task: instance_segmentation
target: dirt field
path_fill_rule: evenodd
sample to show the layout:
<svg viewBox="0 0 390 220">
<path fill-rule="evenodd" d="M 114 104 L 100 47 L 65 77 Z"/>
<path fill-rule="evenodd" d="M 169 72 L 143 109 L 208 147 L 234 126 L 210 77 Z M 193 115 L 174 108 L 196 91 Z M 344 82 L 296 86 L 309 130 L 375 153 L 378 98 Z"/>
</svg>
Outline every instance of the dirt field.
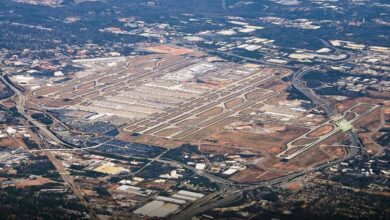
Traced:
<svg viewBox="0 0 390 220">
<path fill-rule="evenodd" d="M 218 154 L 223 154 L 227 153 L 232 154 L 236 154 L 241 151 L 243 150 L 239 148 L 236 147 L 238 146 L 228 146 L 227 144 L 223 143 L 219 144 L 215 144 L 206 142 L 199 144 L 199 150 L 203 152 Z"/>
<path fill-rule="evenodd" d="M 292 145 L 298 146 L 301 145 L 305 145 L 311 143 L 319 138 L 301 138 L 297 140 L 292 143 Z"/>
<path fill-rule="evenodd" d="M 333 130 L 334 129 L 333 125 L 324 125 L 322 126 L 308 134 L 307 137 L 319 137 L 327 134 Z"/>
<path fill-rule="evenodd" d="M 283 129 L 285 130 L 271 132 L 266 134 L 261 134 L 248 132 L 230 131 L 226 131 L 219 133 L 215 133 L 208 137 L 217 141 L 220 146 L 235 146 L 239 148 L 248 148 L 256 150 L 265 151 L 271 155 L 275 155 L 280 152 L 285 148 L 285 144 L 305 132 L 307 130 L 300 127 L 294 127 L 288 126 Z"/>
<path fill-rule="evenodd" d="M 255 173 L 256 169 L 251 169 L 249 174 L 252 175 L 247 178 L 241 177 L 246 173 L 238 173 L 232 176 L 231 179 L 237 181 L 248 181 L 253 182 L 263 180 L 267 180 L 279 177 L 284 175 L 288 172 L 296 172 L 306 168 L 314 166 L 336 158 L 340 158 L 345 156 L 346 152 L 344 148 L 338 147 L 330 147 L 328 148 L 324 147 L 320 148 L 320 145 L 328 145 L 337 142 L 346 138 L 345 134 L 340 133 L 323 142 L 291 160 L 284 162 L 273 156 L 267 157 L 258 165 L 260 171 L 256 177 Z M 299 186 L 295 185 L 290 186 L 294 189 Z"/>
<path fill-rule="evenodd" d="M 356 104 L 357 103 L 363 103 L 376 104 L 380 104 L 382 103 L 386 105 L 386 103 L 389 104 L 390 102 L 390 101 L 385 99 L 381 99 L 365 97 L 360 97 L 362 98 L 352 99 L 348 99 L 337 105 L 337 110 L 340 112 L 342 112 L 350 108 Z"/>
<path fill-rule="evenodd" d="M 255 90 L 246 94 L 245 95 L 246 99 L 251 100 L 252 100 L 262 95 L 263 95 L 263 90 L 257 89 L 259 90 Z"/>
<path fill-rule="evenodd" d="M 229 179 L 236 182 L 254 182 L 259 181 L 259 177 L 265 173 L 266 171 L 261 169 L 255 168 L 248 168 L 246 169 L 238 172 L 230 177 Z"/>
<path fill-rule="evenodd" d="M 1 138 L 0 141 L 0 146 L 11 147 L 20 147 L 20 146 L 26 149 L 27 149 L 27 147 L 24 142 L 22 138 L 18 137 L 14 138 L 5 137 L 7 138 Z"/>
<path fill-rule="evenodd" d="M 322 163 L 330 159 L 330 158 L 327 154 L 322 151 L 317 147 L 312 147 L 314 148 L 311 148 L 304 153 L 297 156 L 290 161 L 293 162 L 298 162 L 298 164 L 304 167 L 309 167 L 318 164 Z"/>
<path fill-rule="evenodd" d="M 368 110 L 370 107 L 371 106 L 364 105 L 361 105 L 354 107 L 350 110 L 356 113 L 361 114 Z"/>
<path fill-rule="evenodd" d="M 156 46 L 147 48 L 147 50 L 151 51 L 152 52 L 159 53 L 163 53 L 175 55 L 181 55 L 188 54 L 194 52 L 193 50 L 184 48 L 177 48 L 167 45 L 158 45 Z"/>
<path fill-rule="evenodd" d="M 287 183 L 284 187 L 289 190 L 293 191 L 298 190 L 302 188 L 302 186 L 299 182 L 295 181 L 296 182 Z"/>
<path fill-rule="evenodd" d="M 222 112 L 223 108 L 222 110 L 222 107 L 215 107 L 213 108 L 212 108 L 208 110 L 197 115 L 197 117 L 210 117 L 218 114 Z"/>
<path fill-rule="evenodd" d="M 38 178 L 34 179 L 31 179 L 33 180 L 28 179 L 18 182 L 15 185 L 16 188 L 22 188 L 26 187 L 35 186 L 44 185 L 49 183 L 53 183 L 55 182 L 51 180 L 46 178 Z"/>
<path fill-rule="evenodd" d="M 326 146 L 321 148 L 321 149 L 327 153 L 337 158 L 339 158 L 344 157 L 347 153 L 345 148 L 343 147 Z"/>
<path fill-rule="evenodd" d="M 280 94 L 275 96 L 271 99 L 269 99 L 263 103 L 270 105 L 279 105 L 277 104 L 281 101 L 283 101 L 287 100 L 287 95 L 286 93 L 282 93 Z"/>
<path fill-rule="evenodd" d="M 286 175 L 287 173 L 282 172 L 278 172 L 266 171 L 265 173 L 261 174 L 258 176 L 257 175 L 257 180 L 260 181 L 265 181 L 270 180 L 281 177 Z"/>
<path fill-rule="evenodd" d="M 390 115 L 390 107 L 385 107 L 383 111 L 385 115 Z"/>
<path fill-rule="evenodd" d="M 346 101 L 342 103 L 337 105 L 336 107 L 339 112 L 343 112 L 355 105 L 355 102 L 352 102 L 348 100 L 349 101 Z"/>
<path fill-rule="evenodd" d="M 98 83 L 103 83 L 101 84 L 105 83 L 108 83 L 112 81 L 117 79 L 117 77 L 109 76 L 101 78 L 98 80 Z"/>
<path fill-rule="evenodd" d="M 142 187 L 144 187 L 148 189 L 157 190 L 168 190 L 175 185 L 176 185 L 176 182 L 174 181 L 167 181 L 164 183 L 158 183 L 150 181 L 151 182 L 146 182 L 140 185 Z"/>
<path fill-rule="evenodd" d="M 244 99 L 240 98 L 236 98 L 230 101 L 225 103 L 225 107 L 228 109 L 230 109 L 236 107 L 236 106 L 244 101 Z"/>
<path fill-rule="evenodd" d="M 381 109 L 377 109 L 369 114 L 365 117 L 361 119 L 360 119 L 353 124 L 355 128 L 359 129 L 361 132 L 374 130 L 376 128 L 380 125 L 380 117 Z"/>
<path fill-rule="evenodd" d="M 347 112 L 345 116 L 344 117 L 345 119 L 349 121 L 350 120 L 351 120 L 356 117 L 354 113 L 350 112 Z"/>
<path fill-rule="evenodd" d="M 97 84 L 93 81 L 86 83 L 79 86 L 77 89 L 88 89 L 92 88 Z"/>
<path fill-rule="evenodd" d="M 15 102 L 13 100 L 9 99 L 5 100 L 1 100 L 3 101 L 1 102 L 5 107 L 10 108 L 15 107 Z"/>
<path fill-rule="evenodd" d="M 385 109 L 377 109 L 371 113 L 366 117 L 357 121 L 358 122 L 354 123 L 354 127 L 358 129 L 358 133 L 361 138 L 363 143 L 368 149 L 368 153 L 372 155 L 373 155 L 381 151 L 381 146 L 374 142 L 373 138 L 369 138 L 371 137 L 375 137 L 382 126 L 385 126 L 385 124 L 382 125 L 381 120 L 385 120 L 386 120 Z M 383 110 L 384 117 L 383 119 L 381 114 Z"/>
</svg>

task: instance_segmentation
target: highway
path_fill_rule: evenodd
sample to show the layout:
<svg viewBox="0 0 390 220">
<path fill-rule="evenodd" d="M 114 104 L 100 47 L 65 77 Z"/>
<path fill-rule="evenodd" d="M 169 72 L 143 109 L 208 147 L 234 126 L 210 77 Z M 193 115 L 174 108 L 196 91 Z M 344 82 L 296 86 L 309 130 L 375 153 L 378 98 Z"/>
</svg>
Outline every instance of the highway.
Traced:
<svg viewBox="0 0 390 220">
<path fill-rule="evenodd" d="M 303 80 L 304 75 L 310 72 L 328 68 L 326 65 L 322 64 L 321 65 L 317 65 L 312 67 L 305 67 L 295 72 L 294 73 L 292 78 L 293 86 L 309 99 L 316 105 L 321 107 L 325 112 L 329 118 L 330 118 L 338 113 L 337 112 L 333 106 L 327 101 L 323 99 L 319 96 L 311 89 L 307 87 L 306 88 L 306 84 Z M 350 135 L 351 145 L 363 147 L 359 139 L 357 134 L 352 130 L 351 130 L 347 132 Z M 352 155 L 356 155 L 358 153 L 358 149 L 353 148 L 348 150 L 348 153 Z"/>
<path fill-rule="evenodd" d="M 39 132 L 38 136 L 40 137 L 42 143 L 38 146 L 48 158 L 56 169 L 59 174 L 63 180 L 72 190 L 75 195 L 79 200 L 90 212 L 92 219 L 98 219 L 97 215 L 93 210 L 90 205 L 87 201 L 82 191 L 75 183 L 71 175 L 67 171 L 63 165 L 55 156 L 52 152 L 47 150 L 47 146 L 50 145 L 49 140 L 50 140 L 63 145 L 67 146 L 69 145 L 58 138 L 50 131 L 46 127 L 41 125 L 40 123 L 35 120 L 26 112 L 24 108 L 25 102 L 25 97 L 22 92 L 18 89 L 11 83 L 6 80 L 2 74 L 0 80 L 6 85 L 13 91 L 15 95 L 14 95 L 16 106 L 17 111 L 29 122 L 33 125 L 39 128 Z"/>
<path fill-rule="evenodd" d="M 292 79 L 293 86 L 309 99 L 316 105 L 324 109 L 324 110 L 329 118 L 335 115 L 336 111 L 332 107 L 329 102 L 323 99 L 319 96 L 311 89 L 306 86 L 306 82 L 303 81 L 303 78 L 307 73 L 320 70 L 327 67 L 324 65 L 315 65 L 317 66 L 309 67 L 305 67 L 295 72 L 294 73 Z"/>
<path fill-rule="evenodd" d="M 176 161 L 164 159 L 160 158 L 163 154 L 152 160 L 149 164 L 154 161 L 164 163 L 178 167 L 183 167 L 192 171 L 197 174 L 206 178 L 210 181 L 215 183 L 219 186 L 219 190 L 204 197 L 194 202 L 181 212 L 171 218 L 174 219 L 187 219 L 214 208 L 227 205 L 240 199 L 245 191 L 255 190 L 262 187 L 277 185 L 287 182 L 293 179 L 315 171 L 320 170 L 338 163 L 342 161 L 347 160 L 355 156 L 362 148 L 348 148 L 348 155 L 344 158 L 332 161 L 315 167 L 290 174 L 286 176 L 268 181 L 259 182 L 250 184 L 238 184 L 226 179 L 214 175 L 205 171 L 199 171 L 192 167 Z M 58 138 L 48 129 L 32 118 L 24 109 L 26 98 L 23 93 L 1 75 L 0 80 L 12 90 L 15 94 L 16 107 L 19 113 L 25 117 L 28 122 L 39 128 L 39 134 L 43 142 L 40 146 L 42 152 L 46 154 L 49 159 L 53 164 L 67 185 L 69 185 L 82 204 L 89 208 L 93 219 L 97 217 L 90 205 L 86 200 L 82 191 L 75 183 L 72 177 L 67 172 L 63 165 L 47 147 L 48 139 L 64 146 L 73 147 Z M 329 118 L 336 115 L 338 113 L 331 104 L 315 93 L 312 89 L 308 88 L 303 80 L 304 75 L 312 71 L 316 71 L 329 68 L 325 65 L 316 65 L 311 67 L 304 67 L 294 72 L 292 79 L 293 86 L 309 99 L 316 105 L 323 109 Z M 362 147 L 357 135 L 352 129 L 347 133 L 350 135 L 351 145 Z M 87 150 L 87 148 L 77 150 Z"/>
<path fill-rule="evenodd" d="M 0 79 L 3 83 L 9 87 L 15 94 L 15 98 L 16 106 L 17 111 L 26 118 L 28 122 L 37 127 L 39 127 L 41 133 L 47 138 L 57 143 L 68 147 L 73 147 L 66 143 L 64 142 L 56 136 L 49 130 L 48 130 L 46 126 L 43 125 L 36 120 L 32 118 L 29 114 L 27 114 L 24 107 L 25 105 L 26 99 L 22 92 L 18 89 L 12 84 L 7 81 L 4 77 L 5 76 L 1 76 Z"/>
<path fill-rule="evenodd" d="M 251 184 L 238 184 L 222 181 L 217 177 L 211 174 L 206 174 L 207 172 L 198 173 L 198 174 L 207 178 L 212 182 L 216 183 L 222 188 L 217 192 L 213 193 L 200 200 L 195 201 L 195 202 L 178 214 L 172 217 L 172 219 L 190 219 L 194 216 L 219 206 L 224 206 L 233 203 L 238 198 L 243 195 L 243 192 L 257 189 L 261 187 L 277 185 L 290 181 L 296 178 L 328 167 L 354 157 L 361 149 L 363 147 L 356 133 L 352 130 L 348 131 L 352 147 L 353 146 L 359 146 L 359 148 L 347 148 L 348 153 L 346 157 L 339 159 L 307 169 L 279 178 L 274 179 L 269 181 L 265 181 Z M 323 108 L 329 119 L 337 114 L 337 110 L 330 103 L 319 96 L 311 89 L 307 87 L 305 82 L 303 80 L 304 75 L 310 72 L 329 68 L 327 65 L 322 64 L 309 67 L 304 67 L 294 72 L 292 78 L 293 86 L 309 99 L 317 106 Z"/>
</svg>

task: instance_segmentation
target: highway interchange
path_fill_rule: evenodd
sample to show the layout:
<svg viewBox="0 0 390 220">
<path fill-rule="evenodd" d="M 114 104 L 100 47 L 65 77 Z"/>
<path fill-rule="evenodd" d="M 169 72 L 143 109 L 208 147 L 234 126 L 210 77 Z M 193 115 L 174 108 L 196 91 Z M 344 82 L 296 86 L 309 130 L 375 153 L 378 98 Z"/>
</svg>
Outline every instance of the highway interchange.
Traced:
<svg viewBox="0 0 390 220">
<path fill-rule="evenodd" d="M 1 75 L 0 80 L 6 85 L 14 92 L 15 96 L 16 108 L 19 113 L 30 123 L 34 126 L 39 127 L 39 131 L 38 135 L 40 138 L 41 144 L 38 145 L 44 153 L 48 158 L 56 169 L 59 174 L 64 181 L 72 190 L 81 203 L 87 208 L 89 209 L 91 217 L 96 218 L 97 217 L 94 211 L 90 206 L 90 203 L 88 203 L 82 191 L 74 181 L 71 175 L 67 171 L 63 164 L 59 161 L 51 151 L 46 150 L 48 146 L 50 146 L 49 140 L 69 147 L 69 145 L 58 138 L 52 132 L 48 130 L 46 126 L 42 126 L 39 122 L 33 119 L 27 112 L 24 107 L 25 101 L 25 97 L 21 91 L 6 79 L 4 75 Z"/>
<path fill-rule="evenodd" d="M 232 183 L 226 184 L 225 180 L 221 182 L 211 175 L 202 175 L 212 181 L 216 183 L 222 188 L 218 192 L 211 194 L 204 198 L 195 202 L 183 211 L 174 216 L 172 219 L 189 219 L 194 216 L 208 210 L 230 204 L 242 197 L 243 192 L 253 190 L 267 186 L 276 186 L 296 178 L 331 166 L 354 157 L 356 156 L 363 146 L 360 141 L 357 134 L 352 130 L 348 131 L 350 137 L 352 147 L 353 146 L 358 146 L 361 148 L 347 148 L 348 154 L 345 158 L 339 159 L 304 170 L 271 180 L 257 183 L 247 184 L 238 184 Z M 293 85 L 297 89 L 315 104 L 323 109 L 329 118 L 335 115 L 337 112 L 331 104 L 316 94 L 312 89 L 308 88 L 303 80 L 303 76 L 309 72 L 316 71 L 327 68 L 327 65 L 317 65 L 310 67 L 304 67 L 294 72 L 292 78 Z M 203 174 L 198 172 L 201 175 Z"/>
</svg>

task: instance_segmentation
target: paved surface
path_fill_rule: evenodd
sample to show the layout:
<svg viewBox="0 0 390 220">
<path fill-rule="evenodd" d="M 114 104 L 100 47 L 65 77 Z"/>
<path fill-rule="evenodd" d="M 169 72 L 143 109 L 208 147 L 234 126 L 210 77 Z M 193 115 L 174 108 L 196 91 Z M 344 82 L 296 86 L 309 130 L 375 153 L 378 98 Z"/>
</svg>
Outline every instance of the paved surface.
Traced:
<svg viewBox="0 0 390 220">
<path fill-rule="evenodd" d="M 348 155 L 344 158 L 332 161 L 324 164 L 279 178 L 268 181 L 250 184 L 234 184 L 224 185 L 224 181 L 220 182 L 218 178 L 209 176 L 212 174 L 205 175 L 203 172 L 203 176 L 216 183 L 221 187 L 220 191 L 209 195 L 203 199 L 196 201 L 180 213 L 172 217 L 172 219 L 190 219 L 194 216 L 216 207 L 224 206 L 233 203 L 238 198 L 243 195 L 242 193 L 246 191 L 254 190 L 261 187 L 276 185 L 287 182 L 300 176 L 302 176 L 315 171 L 323 169 L 338 163 L 349 159 L 355 156 L 359 152 L 360 148 L 348 148 Z M 316 105 L 322 107 L 329 118 L 337 114 L 337 112 L 330 103 L 320 97 L 312 90 L 306 87 L 305 83 L 302 79 L 305 74 L 311 71 L 319 70 L 323 68 L 328 68 L 324 65 L 318 65 L 311 67 L 305 67 L 293 73 L 293 85 Z M 351 139 L 351 145 L 362 147 L 362 146 L 356 133 L 352 129 L 348 133 Z"/>
<path fill-rule="evenodd" d="M 324 164 L 279 178 L 269 181 L 247 184 L 238 184 L 203 171 L 201 172 L 190 166 L 174 161 L 163 159 L 159 157 L 155 158 L 154 161 L 169 164 L 173 166 L 183 167 L 191 170 L 215 183 L 219 186 L 219 191 L 208 195 L 201 199 L 197 200 L 177 215 L 172 217 L 172 219 L 190 219 L 194 216 L 201 213 L 214 208 L 227 205 L 243 197 L 243 192 L 257 189 L 261 187 L 281 184 L 303 175 L 319 170 L 323 169 L 332 165 L 351 158 L 355 156 L 359 152 L 360 148 L 349 148 L 347 157 Z M 303 76 L 310 71 L 319 70 L 327 67 L 324 65 L 318 65 L 311 67 L 305 67 L 297 71 L 293 75 L 293 85 L 315 104 L 322 107 L 328 116 L 331 117 L 337 114 L 336 110 L 325 100 L 320 97 L 312 90 L 306 87 L 306 83 L 302 81 Z M 52 152 L 45 150 L 46 146 L 42 146 L 43 150 L 48 156 L 66 183 L 71 187 L 75 194 L 86 207 L 90 206 L 85 199 L 82 192 L 74 182 L 71 176 L 66 171 L 61 162 L 56 159 Z M 15 97 L 17 105 L 17 110 L 32 124 L 38 127 L 44 127 L 28 115 L 24 109 L 25 98 L 21 91 L 16 88 L 1 76 L 0 80 L 10 87 L 16 93 Z M 56 137 L 52 132 L 47 129 L 39 129 L 42 139 L 46 141 L 50 140 L 66 146 L 68 145 Z M 353 146 L 362 146 L 356 133 L 351 130 L 347 133 L 351 136 L 351 141 Z M 97 218 L 92 209 L 91 209 L 92 218 Z"/>
<path fill-rule="evenodd" d="M 39 133 L 38 135 L 43 143 L 39 146 L 54 166 L 61 177 L 64 181 L 72 190 L 75 195 L 84 206 L 89 209 L 92 219 L 97 219 L 97 216 L 86 199 L 81 189 L 77 186 L 72 177 L 67 171 L 63 165 L 55 156 L 51 151 L 47 151 L 47 146 L 51 144 L 49 144 L 49 140 L 58 143 L 65 145 L 68 145 L 59 139 L 50 131 L 44 126 L 43 126 L 38 122 L 32 118 L 29 114 L 27 114 L 24 108 L 25 101 L 25 97 L 21 91 L 17 89 L 14 85 L 10 83 L 1 75 L 0 80 L 6 85 L 15 93 L 15 97 L 16 107 L 19 113 L 24 116 L 27 120 L 29 122 L 35 126 L 39 127 Z"/>
</svg>

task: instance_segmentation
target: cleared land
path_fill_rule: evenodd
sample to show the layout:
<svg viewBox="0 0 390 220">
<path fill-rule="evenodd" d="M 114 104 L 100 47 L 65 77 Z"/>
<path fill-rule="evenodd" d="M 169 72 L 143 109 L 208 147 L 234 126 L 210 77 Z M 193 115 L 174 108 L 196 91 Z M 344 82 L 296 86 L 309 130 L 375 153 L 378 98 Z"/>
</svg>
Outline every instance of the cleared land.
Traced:
<svg viewBox="0 0 390 220">
<path fill-rule="evenodd" d="M 319 137 L 327 134 L 333 130 L 334 128 L 334 126 L 330 124 L 325 124 L 327 125 L 324 125 L 320 127 L 308 134 L 307 133 L 307 137 Z"/>
</svg>

